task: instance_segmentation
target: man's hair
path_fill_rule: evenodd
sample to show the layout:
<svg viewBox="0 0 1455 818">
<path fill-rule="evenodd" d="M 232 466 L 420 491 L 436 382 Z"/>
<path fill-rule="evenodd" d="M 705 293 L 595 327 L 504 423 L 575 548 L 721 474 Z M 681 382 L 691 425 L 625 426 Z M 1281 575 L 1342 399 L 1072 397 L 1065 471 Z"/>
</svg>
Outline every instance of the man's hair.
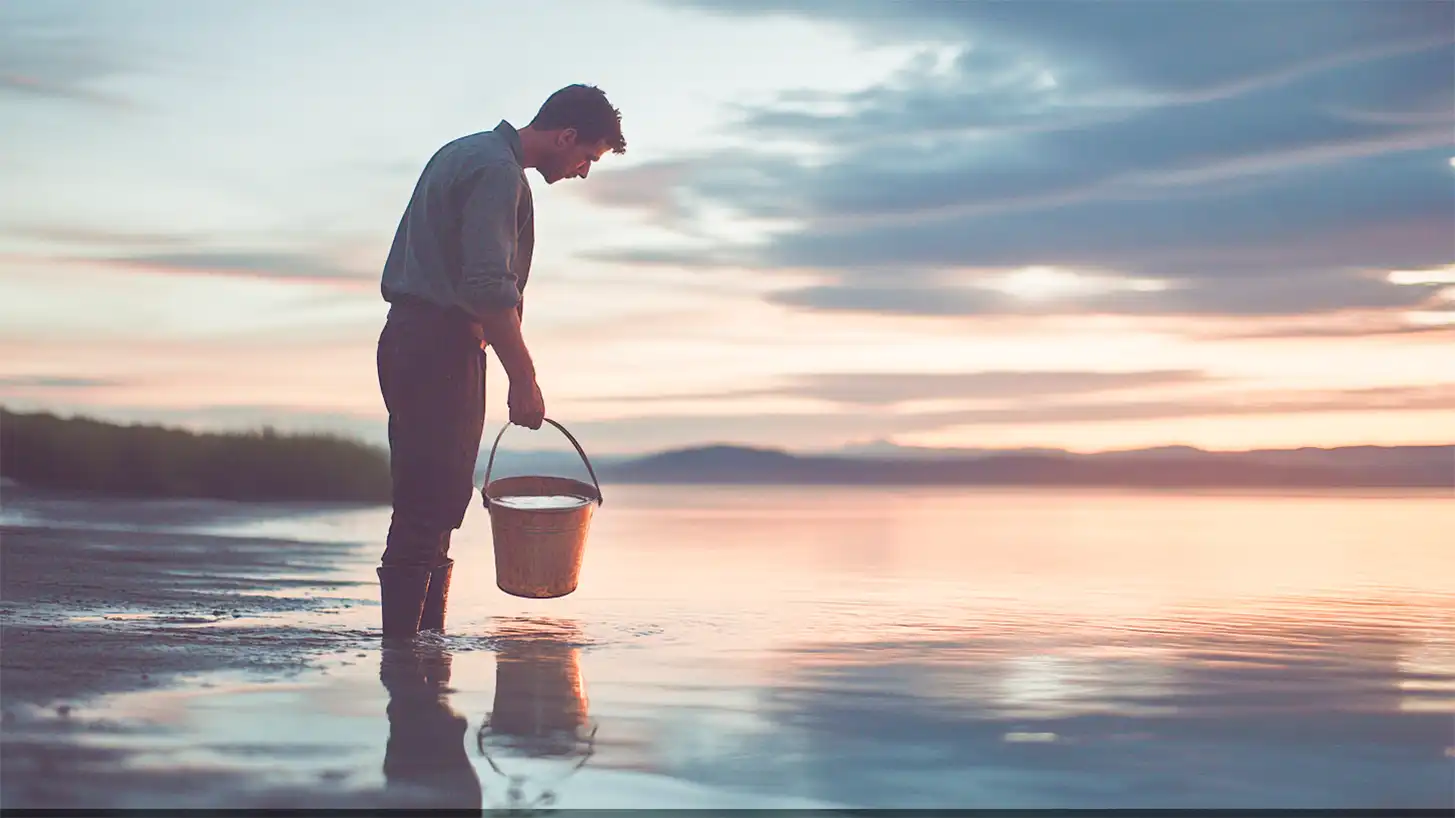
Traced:
<svg viewBox="0 0 1455 818">
<path fill-rule="evenodd" d="M 528 126 L 543 131 L 571 128 L 576 130 L 578 140 L 590 144 L 604 142 L 617 154 L 624 154 L 626 143 L 621 131 L 621 113 L 609 103 L 602 89 L 590 85 L 574 84 L 554 92 L 545 102 Z"/>
</svg>

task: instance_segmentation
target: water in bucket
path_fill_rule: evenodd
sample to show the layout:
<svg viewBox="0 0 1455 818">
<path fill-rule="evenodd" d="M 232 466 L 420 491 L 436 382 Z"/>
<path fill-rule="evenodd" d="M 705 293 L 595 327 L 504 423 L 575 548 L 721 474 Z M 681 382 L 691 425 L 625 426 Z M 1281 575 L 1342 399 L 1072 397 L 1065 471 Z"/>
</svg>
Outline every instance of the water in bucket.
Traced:
<svg viewBox="0 0 1455 818">
<path fill-rule="evenodd" d="M 558 509 L 573 508 L 591 502 L 587 498 L 570 495 L 545 495 L 541 496 L 525 495 L 510 495 L 491 499 L 492 505 L 509 508 L 526 510 L 539 509 Z"/>
<path fill-rule="evenodd" d="M 501 438 L 510 424 L 501 427 L 489 456 L 482 495 L 491 520 L 497 587 L 511 595 L 528 598 L 556 598 L 572 593 L 577 587 L 590 523 L 595 510 L 603 501 L 599 484 L 587 456 L 573 436 L 555 420 L 544 419 L 563 433 L 581 456 L 594 483 L 553 476 L 519 476 L 491 480 L 494 459 Z"/>
</svg>

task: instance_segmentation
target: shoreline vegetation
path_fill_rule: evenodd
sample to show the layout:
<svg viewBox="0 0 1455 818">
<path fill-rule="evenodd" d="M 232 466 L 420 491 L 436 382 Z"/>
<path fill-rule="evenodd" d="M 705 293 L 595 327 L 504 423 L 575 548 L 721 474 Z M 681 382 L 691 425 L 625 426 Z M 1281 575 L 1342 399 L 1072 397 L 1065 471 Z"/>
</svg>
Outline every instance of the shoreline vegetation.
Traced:
<svg viewBox="0 0 1455 818">
<path fill-rule="evenodd" d="M 968 453 L 907 450 L 876 455 L 813 455 L 734 445 L 707 445 L 632 457 L 601 458 L 597 470 L 603 482 L 625 484 L 856 485 L 1283 489 L 1354 488 L 1455 488 L 1455 446 L 1360 446 L 1219 452 L 1182 447 L 1084 454 L 1039 449 Z M 387 504 L 390 499 L 389 453 L 384 449 L 355 439 L 326 434 L 279 433 L 273 430 L 204 433 L 152 425 L 124 425 L 82 417 L 63 418 L 47 412 L 18 413 L 0 408 L 0 476 L 27 488 L 141 498 L 186 498 L 265 502 L 330 502 Z M 513 453 L 497 462 L 507 473 L 572 474 L 581 467 L 574 453 L 561 457 Z"/>
<path fill-rule="evenodd" d="M 30 488 L 145 498 L 190 498 L 264 502 L 289 501 L 388 503 L 391 491 L 388 455 L 383 449 L 336 435 L 279 433 L 270 428 L 245 432 L 202 432 L 145 424 L 122 425 L 79 416 L 64 418 L 48 412 L 21 413 L 0 409 L 0 476 Z"/>
</svg>

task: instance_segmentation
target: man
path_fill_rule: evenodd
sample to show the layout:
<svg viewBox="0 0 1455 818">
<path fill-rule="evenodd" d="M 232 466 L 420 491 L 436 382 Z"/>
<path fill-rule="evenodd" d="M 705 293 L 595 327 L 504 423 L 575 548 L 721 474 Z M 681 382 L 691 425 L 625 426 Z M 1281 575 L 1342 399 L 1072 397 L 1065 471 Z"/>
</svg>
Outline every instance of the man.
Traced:
<svg viewBox="0 0 1455 818">
<path fill-rule="evenodd" d="M 550 95 L 530 124 L 518 130 L 503 119 L 494 129 L 459 138 L 440 148 L 425 166 L 399 224 L 382 274 L 381 293 L 391 306 L 377 345 L 379 383 L 388 414 L 394 511 L 379 569 L 383 637 L 411 639 L 419 630 L 443 630 L 453 561 L 448 555 L 451 533 L 460 527 L 474 491 L 474 472 L 484 421 L 485 347 L 493 348 L 509 378 L 509 422 L 538 430 L 546 413 L 532 360 L 521 333 L 524 288 L 528 279 L 534 240 L 533 201 L 524 170 L 534 167 L 547 183 L 586 176 L 605 152 L 625 153 L 619 113 L 597 87 L 573 84 Z"/>
</svg>

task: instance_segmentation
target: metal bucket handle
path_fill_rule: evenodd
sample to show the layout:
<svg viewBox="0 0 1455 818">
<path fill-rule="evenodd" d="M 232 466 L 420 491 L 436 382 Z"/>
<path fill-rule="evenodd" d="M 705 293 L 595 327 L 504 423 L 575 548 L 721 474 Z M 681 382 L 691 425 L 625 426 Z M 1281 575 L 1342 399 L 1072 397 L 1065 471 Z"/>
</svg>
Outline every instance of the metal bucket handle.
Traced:
<svg viewBox="0 0 1455 818">
<path fill-rule="evenodd" d="M 510 802 L 510 807 L 517 809 L 521 807 L 524 800 L 524 786 L 527 777 L 518 774 L 512 775 L 507 773 L 498 766 L 486 747 L 486 740 L 494 713 L 486 715 L 476 733 L 477 748 L 480 755 L 484 757 L 493 771 L 508 780 L 506 796 Z M 549 782 L 552 787 L 557 786 L 583 767 L 594 756 L 595 746 L 595 737 L 599 726 L 594 720 L 590 720 L 591 729 L 585 740 L 587 747 L 580 759 L 565 772 Z M 534 802 L 524 806 L 533 807 L 538 804 L 545 806 L 555 802 L 556 795 L 553 789 L 542 787 L 542 792 Z"/>
<path fill-rule="evenodd" d="M 549 418 L 542 418 L 546 422 L 557 428 L 568 440 L 573 446 L 581 457 L 591 477 L 597 495 L 595 500 L 599 506 L 603 504 L 604 500 L 599 483 L 588 457 L 579 443 L 561 424 Z M 499 443 L 505 432 L 512 424 L 508 422 L 503 425 L 492 446 L 481 492 L 487 506 L 489 502 L 487 492 L 491 481 L 490 477 Z"/>
</svg>

